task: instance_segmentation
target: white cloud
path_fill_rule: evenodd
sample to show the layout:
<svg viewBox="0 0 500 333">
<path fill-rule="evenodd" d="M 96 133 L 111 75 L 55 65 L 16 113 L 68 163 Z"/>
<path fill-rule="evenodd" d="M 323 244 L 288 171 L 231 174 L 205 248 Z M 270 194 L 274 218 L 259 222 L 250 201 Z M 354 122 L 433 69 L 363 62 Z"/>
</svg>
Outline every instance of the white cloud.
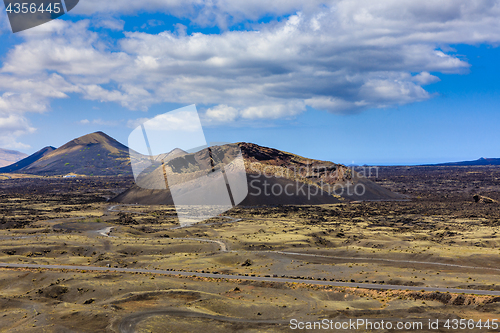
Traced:
<svg viewBox="0 0 500 333">
<path fill-rule="evenodd" d="M 20 136 L 31 133 L 35 132 L 36 129 L 30 126 L 29 121 L 25 118 L 18 115 L 11 114 L 7 116 L 0 116 L 0 146 L 5 148 L 18 149 L 25 149 L 30 148 L 30 146 L 19 142 L 17 140 Z"/>
<path fill-rule="evenodd" d="M 281 21 L 252 26 L 257 31 L 226 31 L 218 35 L 195 33 L 187 36 L 183 27 L 178 27 L 174 33 L 167 31 L 157 34 L 126 32 L 123 38 L 113 41 L 103 32 L 91 32 L 92 21 L 83 20 L 75 23 L 57 20 L 22 34 L 25 41 L 8 52 L 0 72 L 0 92 L 9 103 L 17 103 L 17 113 L 48 110 L 50 98 L 66 98 L 69 93 L 77 93 L 87 99 L 105 102 L 114 102 L 131 109 L 144 110 L 156 103 L 202 104 L 207 110 L 203 119 L 213 123 L 292 117 L 305 110 L 307 106 L 336 113 L 360 112 L 364 109 L 387 107 L 425 100 L 432 96 L 422 87 L 440 80 L 434 73 L 450 74 L 468 72 L 469 64 L 457 56 L 449 46 L 455 44 L 498 44 L 500 40 L 500 1 L 484 0 L 410 0 L 406 1 L 390 0 L 373 2 L 368 0 L 318 1 L 279 0 L 272 2 L 260 0 L 250 2 L 222 0 L 205 1 L 199 0 L 146 0 L 141 2 L 125 0 L 119 2 L 90 0 L 78 4 L 74 13 L 106 15 L 144 11 L 161 11 L 192 19 L 199 24 L 226 26 L 247 20 L 255 20 L 267 15 L 283 15 L 301 12 Z M 17 102 L 11 101 L 11 96 L 17 96 Z"/>
<path fill-rule="evenodd" d="M 72 12 L 72 14 L 79 15 L 88 15 L 103 14 L 107 15 L 134 14 L 146 12 L 155 13 L 160 12 L 170 14 L 179 17 L 187 18 L 194 22 L 203 26 L 210 26 L 217 25 L 224 28 L 229 25 L 239 23 L 249 19 L 255 21 L 259 19 L 263 16 L 282 16 L 299 11 L 312 12 L 316 10 L 325 4 L 333 4 L 335 0 L 311 0 L 307 1 L 299 0 L 276 0 L 271 2 L 266 0 L 240 1 L 228 0 L 148 0 L 137 1 L 129 0 L 111 1 L 87 0 L 79 3 Z"/>
<path fill-rule="evenodd" d="M 161 114 L 153 118 L 141 118 L 129 120 L 127 122 L 127 127 L 132 128 L 136 128 L 146 123 L 147 123 L 147 129 L 151 131 L 162 131 L 166 130 L 173 131 L 195 132 L 201 129 L 198 115 L 194 110 L 184 110 L 192 106 Z"/>
<path fill-rule="evenodd" d="M 47 75 L 43 74 L 23 77 L 9 74 L 2 74 L 0 71 L 0 90 L 9 91 L 9 95 L 15 95 L 12 93 L 17 93 L 21 96 L 29 95 L 31 97 L 25 101 L 36 99 L 36 97 L 41 99 L 56 98 L 66 98 L 68 97 L 67 93 L 76 92 L 80 92 L 79 88 L 71 84 L 58 74 Z M 33 109 L 30 107 L 32 111 L 40 111 L 37 109 Z M 45 111 L 45 107 L 41 110 L 41 111 Z"/>
<path fill-rule="evenodd" d="M 25 131 L 33 131 L 33 129 L 27 124 L 27 120 L 26 119 L 19 116 L 13 115 L 9 115 L 8 117 L 4 117 L 0 118 L 0 128 L 4 131 L 8 131 L 14 133 Z"/>
<path fill-rule="evenodd" d="M 441 81 L 440 80 L 439 78 L 427 72 L 421 72 L 413 77 L 413 80 L 419 84 L 422 85 L 426 85 L 431 84 L 437 82 Z"/>
<path fill-rule="evenodd" d="M 121 31 L 124 29 L 125 21 L 121 20 L 122 19 L 108 18 L 104 18 L 102 19 L 98 19 L 93 21 L 93 26 L 99 28 L 105 28 L 111 30 L 117 31 Z"/>
<path fill-rule="evenodd" d="M 143 56 L 138 56 L 135 60 L 135 64 L 140 68 L 146 70 L 152 70 L 157 69 L 159 68 L 158 59 L 150 56 L 145 55 Z"/>
<path fill-rule="evenodd" d="M 207 121 L 212 122 L 217 122 L 221 123 L 232 122 L 237 118 L 239 113 L 236 108 L 225 105 L 218 105 L 214 107 L 207 110 L 205 114 Z"/>
<path fill-rule="evenodd" d="M 153 20 L 149 20 L 141 26 L 141 29 L 145 29 L 153 27 L 164 26 L 165 24 L 165 22 L 158 20 L 151 19 Z"/>
<path fill-rule="evenodd" d="M 84 125 L 88 125 L 90 124 L 103 126 L 114 127 L 122 125 L 125 122 L 122 120 L 105 120 L 98 118 L 100 119 L 95 119 L 91 121 L 87 119 L 84 119 L 78 122 L 80 124 Z"/>
<path fill-rule="evenodd" d="M 285 117 L 295 116 L 305 110 L 305 103 L 298 101 L 294 101 L 296 102 L 281 103 L 266 105 L 248 107 L 241 112 L 241 117 L 248 119 L 275 119 Z"/>
<path fill-rule="evenodd" d="M 29 111 L 42 112 L 46 110 L 48 105 L 46 100 L 38 98 L 30 93 L 18 94 L 10 92 L 5 92 L 0 98 L 0 115 L 6 115 L 14 113 L 17 114 L 22 114 Z"/>
<path fill-rule="evenodd" d="M 172 131 L 193 132 L 200 130 L 200 121 L 196 112 L 191 110 L 185 111 L 183 109 L 179 109 L 180 111 L 169 112 L 164 114 L 159 115 L 151 119 L 146 122 L 147 130 L 160 132 L 166 130 Z"/>
<path fill-rule="evenodd" d="M 411 102 L 420 101 L 429 98 L 429 94 L 420 86 L 408 81 L 390 80 L 384 79 L 371 79 L 366 81 L 361 87 L 359 91 L 359 95 L 365 101 L 371 101 L 376 104 L 377 107 L 383 107 L 385 102 L 389 105 L 394 104 L 403 104 Z"/>
<path fill-rule="evenodd" d="M 18 141 L 18 139 L 24 135 L 33 133 L 37 130 L 32 127 L 29 120 L 23 115 L 28 112 L 44 112 L 48 107 L 48 100 L 35 94 L 29 93 L 19 93 L 7 92 L 0 96 L 0 147 L 16 149 L 26 149 L 31 147 Z"/>
<path fill-rule="evenodd" d="M 333 97 L 313 97 L 305 100 L 306 104 L 316 109 L 321 110 L 329 111 L 333 113 L 345 113 L 350 112 L 357 109 L 367 107 L 368 103 L 362 100 L 355 102 L 349 102 L 341 98 Z"/>
<path fill-rule="evenodd" d="M 132 119 L 127 121 L 127 126 L 128 128 L 132 128 L 134 129 L 147 121 L 151 119 L 149 118 L 140 118 L 136 119 Z"/>
</svg>

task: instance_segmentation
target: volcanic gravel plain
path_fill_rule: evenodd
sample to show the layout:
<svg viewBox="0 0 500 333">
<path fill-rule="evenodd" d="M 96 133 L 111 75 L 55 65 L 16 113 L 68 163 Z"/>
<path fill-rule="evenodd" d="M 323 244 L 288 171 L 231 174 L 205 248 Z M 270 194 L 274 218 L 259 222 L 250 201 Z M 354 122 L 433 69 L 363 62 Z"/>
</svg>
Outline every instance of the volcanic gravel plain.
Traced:
<svg viewBox="0 0 500 333">
<path fill-rule="evenodd" d="M 292 332 L 290 319 L 309 322 L 325 319 L 341 322 L 360 318 L 389 321 L 422 322 L 425 331 L 428 320 L 440 319 L 441 327 L 433 332 L 451 332 L 442 326 L 447 319 L 500 320 L 500 168 L 487 166 L 467 167 L 444 166 L 440 167 L 383 167 L 373 181 L 395 192 L 406 195 L 408 199 L 397 201 L 345 201 L 328 205 L 238 206 L 218 217 L 187 227 L 180 226 L 173 206 L 121 204 L 107 201 L 133 185 L 133 179 L 125 177 L 45 177 L 9 174 L 0 176 L 0 299 L 0 332 L 198 332 Z M 469 332 L 485 332 L 489 329 L 472 328 Z"/>
</svg>

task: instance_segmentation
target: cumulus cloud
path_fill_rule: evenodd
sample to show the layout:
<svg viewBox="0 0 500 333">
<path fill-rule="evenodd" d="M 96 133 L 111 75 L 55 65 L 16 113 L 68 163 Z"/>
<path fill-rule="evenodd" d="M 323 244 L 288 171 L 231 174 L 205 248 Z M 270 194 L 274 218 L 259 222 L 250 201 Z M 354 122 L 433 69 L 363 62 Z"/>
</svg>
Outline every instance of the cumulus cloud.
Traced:
<svg viewBox="0 0 500 333">
<path fill-rule="evenodd" d="M 413 77 L 413 81 L 421 85 L 426 85 L 431 84 L 437 82 L 441 81 L 440 80 L 437 76 L 431 75 L 430 73 L 426 72 L 421 72 Z"/>
<path fill-rule="evenodd" d="M 294 102 L 271 104 L 264 105 L 260 106 L 252 106 L 242 110 L 241 115 L 243 118 L 250 119 L 274 119 L 293 116 L 298 114 L 305 110 L 305 103 L 298 101 L 294 101 Z"/>
<path fill-rule="evenodd" d="M 149 20 L 141 26 L 141 29 L 145 29 L 153 27 L 164 26 L 165 24 L 166 23 L 160 20 L 156 20 L 152 19 L 153 20 Z M 179 25 L 181 25 L 180 23 Z"/>
<path fill-rule="evenodd" d="M 35 132 L 36 129 L 30 126 L 29 121 L 24 117 L 19 115 L 11 114 L 7 116 L 0 116 L 0 146 L 7 148 L 16 149 L 25 149 L 30 148 L 30 146 L 19 142 L 17 140 L 20 136 L 31 133 Z"/>
<path fill-rule="evenodd" d="M 136 119 L 131 119 L 127 121 L 127 126 L 128 128 L 132 128 L 134 129 L 147 121 L 151 119 L 148 118 L 140 118 Z"/>
<path fill-rule="evenodd" d="M 286 19 L 255 25 L 244 31 L 228 30 L 219 34 L 185 33 L 185 27 L 177 27 L 175 32 L 166 31 L 158 34 L 142 32 L 124 32 L 124 37 L 111 42 L 105 31 L 94 32 L 91 21 L 82 20 L 75 23 L 57 20 L 22 34 L 25 40 L 8 53 L 0 71 L 0 92 L 16 94 L 22 103 L 22 91 L 30 93 L 33 99 L 17 109 L 27 112 L 34 100 L 33 111 L 42 112 L 48 108 L 47 101 L 53 98 L 65 98 L 68 93 L 76 93 L 90 100 L 117 103 L 132 110 L 144 110 L 156 103 L 201 104 L 205 110 L 204 121 L 217 123 L 293 117 L 310 107 L 336 113 L 354 113 L 369 108 L 389 107 L 421 101 L 431 97 L 424 87 L 439 80 L 437 72 L 443 75 L 468 72 L 469 64 L 455 55 L 449 44 L 500 43 L 500 1 L 484 0 L 403 1 L 391 0 L 374 2 L 366 0 L 316 1 L 281 0 L 272 2 L 260 0 L 249 2 L 188 0 L 146 0 L 141 2 L 125 0 L 118 2 L 88 0 L 75 7 L 80 15 L 105 13 L 109 15 L 151 10 L 160 11 L 191 18 L 200 24 L 230 25 L 235 22 L 258 19 L 266 15 L 289 15 Z"/>
<path fill-rule="evenodd" d="M 124 27 L 125 21 L 121 20 L 122 19 L 108 18 L 104 18 L 102 19 L 98 19 L 93 22 L 93 26 L 99 28 L 103 28 L 116 31 L 120 31 L 124 29 Z"/>
<path fill-rule="evenodd" d="M 239 113 L 237 109 L 236 108 L 225 105 L 218 105 L 212 108 L 211 108 L 206 111 L 206 116 L 209 121 L 222 122 L 230 122 L 235 121 Z"/>
<path fill-rule="evenodd" d="M 36 129 L 31 126 L 29 121 L 23 114 L 29 111 L 34 111 L 43 112 L 47 107 L 47 101 L 39 98 L 29 93 L 18 94 L 7 92 L 0 96 L 0 146 L 2 147 L 16 149 L 25 149 L 30 148 L 29 146 L 18 142 L 18 137 L 35 132 Z"/>
<path fill-rule="evenodd" d="M 87 119 L 80 120 L 78 123 L 82 125 L 91 125 L 89 124 L 104 126 L 112 127 L 119 126 L 125 121 L 121 120 L 105 120 L 98 118 L 100 119 L 95 119 L 91 121 Z"/>
<path fill-rule="evenodd" d="M 104 14 L 109 15 L 134 14 L 148 12 L 154 13 L 159 12 L 173 15 L 178 17 L 187 18 L 196 23 L 203 26 L 212 26 L 216 25 L 223 28 L 248 20 L 256 21 L 264 16 L 281 16 L 300 11 L 313 12 L 322 6 L 333 4 L 335 0 L 311 0 L 307 1 L 299 0 L 277 0 L 273 1 L 261 0 L 245 1 L 223 0 L 148 0 L 136 1 L 130 0 L 110 1 L 88 0 L 86 1 L 81 1 L 77 7 L 71 12 L 76 15 L 87 15 Z"/>
</svg>

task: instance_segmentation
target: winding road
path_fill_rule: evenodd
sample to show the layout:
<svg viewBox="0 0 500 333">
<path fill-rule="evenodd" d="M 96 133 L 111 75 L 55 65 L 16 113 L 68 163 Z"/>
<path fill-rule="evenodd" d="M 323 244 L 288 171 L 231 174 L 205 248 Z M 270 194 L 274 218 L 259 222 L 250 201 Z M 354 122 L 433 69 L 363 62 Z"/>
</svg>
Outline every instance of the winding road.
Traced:
<svg viewBox="0 0 500 333">
<path fill-rule="evenodd" d="M 324 258 L 342 260 L 367 261 L 377 261 L 408 264 L 425 265 L 431 265 L 469 269 L 476 270 L 491 270 L 500 272 L 500 268 L 473 266 L 426 261 L 402 260 L 395 259 L 360 257 L 348 257 L 324 255 L 306 253 L 282 251 L 273 251 L 269 250 L 267 251 L 250 251 L 253 252 L 288 255 L 299 256 L 306 256 L 320 258 Z M 215 243 L 219 244 L 222 252 L 228 252 L 228 245 L 222 241 L 197 238 L 171 238 L 174 239 L 181 239 Z M 120 210 L 114 209 L 121 206 L 136 206 L 134 205 L 127 205 L 119 204 L 111 206 L 108 210 L 115 212 L 126 212 L 140 214 L 144 214 L 146 213 L 139 212 Z M 228 216 L 218 216 L 221 218 L 233 219 L 231 222 L 237 222 L 243 220 Z M 195 224 L 198 226 L 209 226 L 217 223 L 210 223 L 208 224 Z M 188 227 L 187 226 L 169 228 L 172 229 L 176 229 Z M 239 251 L 230 251 L 234 253 Z M 175 215 L 168 217 L 176 217 Z"/>
<path fill-rule="evenodd" d="M 346 282 L 339 282 L 309 279 L 297 279 L 280 277 L 260 276 L 251 276 L 211 273 L 202 273 L 190 271 L 179 271 L 129 268 L 117 268 L 93 266 L 61 265 L 49 265 L 6 263 L 0 263 L 0 268 L 25 268 L 63 270 L 81 270 L 101 272 L 146 273 L 165 275 L 196 276 L 211 278 L 237 279 L 242 280 L 274 282 L 299 283 L 303 283 L 341 287 L 354 287 L 382 290 L 421 290 L 435 292 L 445 292 L 500 296 L 500 291 L 463 289 L 438 287 L 427 287 L 383 284 Z M 500 268 L 468 266 L 464 265 L 441 263 L 435 262 L 417 261 L 361 257 L 351 257 L 331 256 L 305 253 L 281 251 L 250 251 L 252 252 L 298 256 L 305 256 L 334 259 L 347 260 L 369 260 L 413 264 L 436 265 L 477 270 L 491 270 L 500 271 Z M 171 238 L 179 240 L 189 240 L 219 244 L 221 252 L 225 252 L 229 251 L 228 245 L 222 241 L 200 238 Z M 113 205 L 106 210 L 116 212 L 128 212 L 138 214 L 146 214 L 141 212 L 116 210 L 116 208 L 123 205 Z M 103 236 L 109 236 L 109 233 L 113 227 L 109 227 L 104 229 L 94 230 Z M 47 221 L 51 223 L 75 219 L 79 219 L 82 217 L 74 217 L 72 218 L 64 218 Z M 240 219 L 230 218 L 235 221 Z M 233 252 L 242 252 L 240 251 L 230 251 Z"/>
<path fill-rule="evenodd" d="M 252 281 L 291 283 L 303 283 L 326 286 L 361 288 L 383 290 L 407 290 L 437 292 L 464 293 L 466 294 L 487 295 L 500 296 L 500 291 L 462 289 L 454 288 L 409 286 L 399 285 L 387 285 L 364 283 L 337 282 L 331 281 L 302 279 L 300 280 L 288 278 L 273 277 L 251 276 L 233 275 L 225 274 L 203 273 L 187 271 L 174 271 L 145 269 L 123 268 L 116 268 L 93 266 L 65 265 L 50 265 L 28 264 L 0 263 L 0 268 L 22 268 L 41 269 L 64 270 L 80 270 L 101 272 L 112 273 L 110 272 L 133 273 L 147 273 L 163 275 L 171 275 L 194 277 L 218 278 L 221 279 L 232 279 Z"/>
<path fill-rule="evenodd" d="M 168 308 L 166 309 L 135 313 L 124 318 L 119 324 L 118 328 L 121 333 L 132 333 L 136 332 L 135 328 L 137 324 L 149 317 L 156 316 L 165 316 L 165 315 L 181 317 L 189 317 L 204 318 L 227 322 L 243 323 L 264 324 L 272 324 L 279 325 L 289 323 L 283 320 L 279 321 L 273 320 L 258 320 L 235 318 L 208 314 L 197 312 L 182 310 L 174 308 Z"/>
<path fill-rule="evenodd" d="M 402 289 L 417 290 L 466 293 L 486 295 L 500 295 L 499 291 L 476 290 L 438 287 L 421 287 L 401 285 L 382 285 L 378 284 L 345 282 L 321 281 L 316 280 L 300 279 L 300 281 L 314 284 L 338 286 L 343 287 L 359 287 L 373 289 L 398 290 Z M 272 251 L 250 251 L 252 252 L 287 255 L 294 256 L 304 256 L 342 260 L 357 261 L 377 261 L 418 265 L 432 265 L 477 270 L 491 270 L 500 272 L 500 268 L 472 266 L 436 262 L 404 260 L 380 258 L 356 257 L 346 257 L 283 251 Z M 182 240 L 191 240 L 204 242 L 217 243 L 221 248 L 221 252 L 225 252 L 229 251 L 227 244 L 222 241 L 199 238 L 172 238 Z M 237 278 L 248 280 L 262 281 L 262 279 L 274 279 L 271 281 L 286 282 L 297 282 L 297 279 L 277 278 L 272 278 L 252 277 L 237 275 Z M 234 278 L 236 277 L 233 275 L 212 274 L 208 273 L 188 272 L 180 275 L 190 275 L 194 274 L 198 276 Z M 115 208 L 128 205 L 113 205 L 107 210 L 117 212 L 125 212 L 145 214 L 141 212 L 123 211 Z M 244 220 L 226 216 L 220 216 L 224 218 L 230 218 L 234 222 Z M 166 271 L 172 274 L 179 274 L 183 272 L 176 272 Z M 197 224 L 198 226 L 203 225 L 212 225 L 210 224 Z M 238 253 L 242 251 L 230 251 Z M 179 228 L 178 226 L 171 229 Z"/>
<path fill-rule="evenodd" d="M 214 243 L 218 244 L 220 247 L 221 252 L 226 252 L 228 251 L 228 247 L 227 244 L 222 241 L 206 239 L 198 238 L 172 238 L 170 239 L 181 240 L 191 240 L 203 242 Z M 232 252 L 236 252 L 238 251 L 234 251 Z"/>
</svg>

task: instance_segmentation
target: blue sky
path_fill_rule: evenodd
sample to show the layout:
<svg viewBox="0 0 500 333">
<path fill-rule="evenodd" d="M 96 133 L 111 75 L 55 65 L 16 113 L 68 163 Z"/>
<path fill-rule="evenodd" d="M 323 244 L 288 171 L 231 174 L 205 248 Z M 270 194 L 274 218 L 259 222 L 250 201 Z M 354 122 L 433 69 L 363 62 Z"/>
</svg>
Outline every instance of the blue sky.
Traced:
<svg viewBox="0 0 500 333">
<path fill-rule="evenodd" d="M 60 19 L 22 33 L 11 34 L 4 12 L 0 17 L 0 147 L 32 153 L 46 145 L 59 146 L 76 137 L 101 129 L 126 145 L 128 135 L 138 122 L 186 105 L 197 104 L 208 142 L 247 141 L 296 153 L 307 157 L 349 164 L 417 164 L 478 159 L 482 157 L 499 157 L 500 53 L 500 5 L 494 1 L 406 1 L 382 1 L 376 6 L 368 1 L 300 1 L 254 2 L 249 4 L 227 1 L 145 1 L 140 3 L 124 0 L 118 4 L 82 0 L 74 10 Z"/>
</svg>

